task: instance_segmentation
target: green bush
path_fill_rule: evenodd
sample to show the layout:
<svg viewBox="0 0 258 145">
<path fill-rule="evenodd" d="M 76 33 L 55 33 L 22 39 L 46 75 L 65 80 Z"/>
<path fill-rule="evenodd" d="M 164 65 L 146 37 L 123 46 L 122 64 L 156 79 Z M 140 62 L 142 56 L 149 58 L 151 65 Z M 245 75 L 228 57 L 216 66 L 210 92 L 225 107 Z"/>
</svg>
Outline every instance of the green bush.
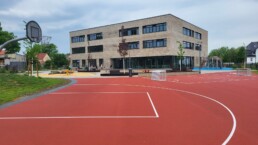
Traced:
<svg viewBox="0 0 258 145">
<path fill-rule="evenodd" d="M 6 73 L 7 72 L 6 68 L 4 68 L 0 67 L 0 73 Z"/>
</svg>

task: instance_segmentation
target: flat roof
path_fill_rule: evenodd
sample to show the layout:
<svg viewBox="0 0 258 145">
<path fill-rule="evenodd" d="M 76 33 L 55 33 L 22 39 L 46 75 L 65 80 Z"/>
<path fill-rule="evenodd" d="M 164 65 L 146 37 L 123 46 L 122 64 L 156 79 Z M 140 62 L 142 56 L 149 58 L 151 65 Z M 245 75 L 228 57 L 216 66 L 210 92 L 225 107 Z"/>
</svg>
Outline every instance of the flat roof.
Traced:
<svg viewBox="0 0 258 145">
<path fill-rule="evenodd" d="M 145 18 L 139 19 L 127 21 L 118 23 L 105 25 L 101 26 L 94 27 L 83 29 L 82 29 L 71 31 L 69 33 L 81 31 L 86 30 L 100 28 L 109 26 L 121 24 L 131 22 L 139 21 L 149 19 L 160 17 L 165 16 L 172 16 L 183 21 L 192 25 L 201 29 L 205 31 L 208 31 L 204 29 L 189 22 L 187 22 L 187 21 L 180 18 L 174 15 L 170 14 L 165 14 L 163 15 L 156 16 Z"/>
</svg>

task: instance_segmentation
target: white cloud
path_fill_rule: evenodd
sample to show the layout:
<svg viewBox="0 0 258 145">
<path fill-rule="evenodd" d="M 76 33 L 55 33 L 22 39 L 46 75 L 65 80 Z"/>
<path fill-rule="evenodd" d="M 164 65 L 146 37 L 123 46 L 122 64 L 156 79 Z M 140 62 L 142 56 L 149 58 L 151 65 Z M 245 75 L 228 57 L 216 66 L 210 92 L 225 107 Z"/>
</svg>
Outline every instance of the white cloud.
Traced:
<svg viewBox="0 0 258 145">
<path fill-rule="evenodd" d="M 204 0 L 150 0 L 147 1 L 143 0 L 132 0 L 128 1 L 114 0 L 64 0 L 60 1 L 50 0 L 10 0 L 11 4 L 8 3 L 9 1 L 4 0 L 1 4 L 0 14 L 2 25 L 6 30 L 14 32 L 17 35 L 24 35 L 24 25 L 22 21 L 37 20 L 41 26 L 44 34 L 53 36 L 52 42 L 57 44 L 61 48 L 67 48 L 62 52 L 68 52 L 69 50 L 69 31 L 110 24 L 149 17 L 170 13 L 209 31 L 209 49 L 212 49 L 227 45 L 236 47 L 240 45 L 244 42 L 247 44 L 252 41 L 258 41 L 257 30 L 258 18 L 257 16 L 258 12 L 258 2 L 255 0 L 208 0 L 210 1 Z M 68 42 L 64 44 L 64 40 Z"/>
</svg>

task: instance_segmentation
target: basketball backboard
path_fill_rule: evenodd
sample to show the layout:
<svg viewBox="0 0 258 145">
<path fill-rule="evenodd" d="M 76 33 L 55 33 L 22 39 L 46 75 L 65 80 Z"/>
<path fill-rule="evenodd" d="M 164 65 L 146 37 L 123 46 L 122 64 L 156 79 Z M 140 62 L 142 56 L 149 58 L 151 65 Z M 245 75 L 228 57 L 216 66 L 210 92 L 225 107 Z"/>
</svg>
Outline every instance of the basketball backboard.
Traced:
<svg viewBox="0 0 258 145">
<path fill-rule="evenodd" d="M 40 27 L 38 23 L 34 21 L 31 21 L 27 23 L 26 26 L 26 35 L 28 39 L 32 42 L 36 42 L 37 43 L 41 42 L 42 38 L 42 32 Z"/>
</svg>

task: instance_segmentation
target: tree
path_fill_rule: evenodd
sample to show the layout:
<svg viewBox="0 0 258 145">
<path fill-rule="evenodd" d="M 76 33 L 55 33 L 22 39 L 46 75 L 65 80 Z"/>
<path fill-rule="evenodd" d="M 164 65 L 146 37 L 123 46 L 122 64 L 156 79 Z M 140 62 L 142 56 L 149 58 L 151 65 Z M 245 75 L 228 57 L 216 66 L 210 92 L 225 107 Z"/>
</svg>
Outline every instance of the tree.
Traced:
<svg viewBox="0 0 258 145">
<path fill-rule="evenodd" d="M 221 47 L 219 51 L 220 51 L 220 56 L 219 57 L 225 62 L 229 62 L 229 57 L 228 53 L 229 49 L 228 47 Z"/>
<path fill-rule="evenodd" d="M 66 55 L 61 53 L 62 54 L 56 54 L 53 56 L 53 60 L 52 60 L 54 65 L 56 65 L 54 66 L 58 68 L 62 67 L 67 66 L 68 62 L 67 57 L 66 59 Z"/>
<path fill-rule="evenodd" d="M 119 43 L 119 49 L 117 50 L 121 57 L 122 55 L 123 59 L 123 68 L 125 74 L 125 56 L 128 55 L 128 43 L 126 43 L 126 39 L 123 39 L 123 36 L 124 28 L 122 25 L 121 32 L 122 37 L 122 41 L 123 42 Z"/>
<path fill-rule="evenodd" d="M 1 24 L 0 22 L 0 45 L 6 42 L 7 41 L 11 40 L 12 39 L 16 38 L 13 33 L 7 31 L 3 31 L 3 27 L 2 29 Z M 13 42 L 5 46 L 6 49 L 6 53 L 15 53 L 20 51 L 20 44 L 17 42 Z"/>
<path fill-rule="evenodd" d="M 181 70 L 182 60 L 185 52 L 184 49 L 184 48 L 181 42 L 177 41 L 177 43 L 179 43 L 178 49 L 179 49 L 177 53 L 179 58 L 180 66 L 180 72 Z"/>
<path fill-rule="evenodd" d="M 243 46 L 239 47 L 237 49 L 237 63 L 245 63 L 245 58 L 246 54 L 245 47 Z"/>
<path fill-rule="evenodd" d="M 221 58 L 223 58 L 221 59 L 225 62 L 243 63 L 245 62 L 246 56 L 246 51 L 244 46 L 240 46 L 242 47 L 235 48 L 233 47 L 229 49 L 228 47 L 223 47 L 216 49 L 212 50 L 209 54 L 209 57 L 213 56 L 217 56 Z"/>
<path fill-rule="evenodd" d="M 38 55 L 41 51 L 41 47 L 38 45 L 34 45 L 34 43 L 33 43 L 28 40 L 24 40 L 24 46 L 26 49 L 26 56 L 28 67 L 28 73 L 32 75 L 33 72 L 32 71 L 33 64 L 36 63 L 37 73 L 38 75 L 38 66 L 39 60 L 38 62 L 37 53 Z M 31 73 L 30 71 L 31 69 Z"/>
<path fill-rule="evenodd" d="M 228 53 L 229 61 L 227 62 L 236 62 L 237 58 L 236 49 L 232 47 L 232 48 L 229 49 Z"/>
<path fill-rule="evenodd" d="M 125 59 L 126 55 L 128 55 L 127 49 L 128 51 L 128 45 L 125 41 L 125 39 L 122 39 L 122 43 L 119 44 L 118 54 L 119 52 L 120 56 L 124 57 L 123 58 L 123 68 L 125 74 Z"/>
<path fill-rule="evenodd" d="M 41 53 L 46 53 L 50 56 L 51 60 L 54 56 L 55 55 L 58 53 L 57 46 L 55 44 L 51 43 L 49 44 L 41 44 Z"/>
<path fill-rule="evenodd" d="M 209 57 L 215 56 L 219 56 L 220 54 L 219 49 L 214 49 L 209 53 Z"/>
</svg>

